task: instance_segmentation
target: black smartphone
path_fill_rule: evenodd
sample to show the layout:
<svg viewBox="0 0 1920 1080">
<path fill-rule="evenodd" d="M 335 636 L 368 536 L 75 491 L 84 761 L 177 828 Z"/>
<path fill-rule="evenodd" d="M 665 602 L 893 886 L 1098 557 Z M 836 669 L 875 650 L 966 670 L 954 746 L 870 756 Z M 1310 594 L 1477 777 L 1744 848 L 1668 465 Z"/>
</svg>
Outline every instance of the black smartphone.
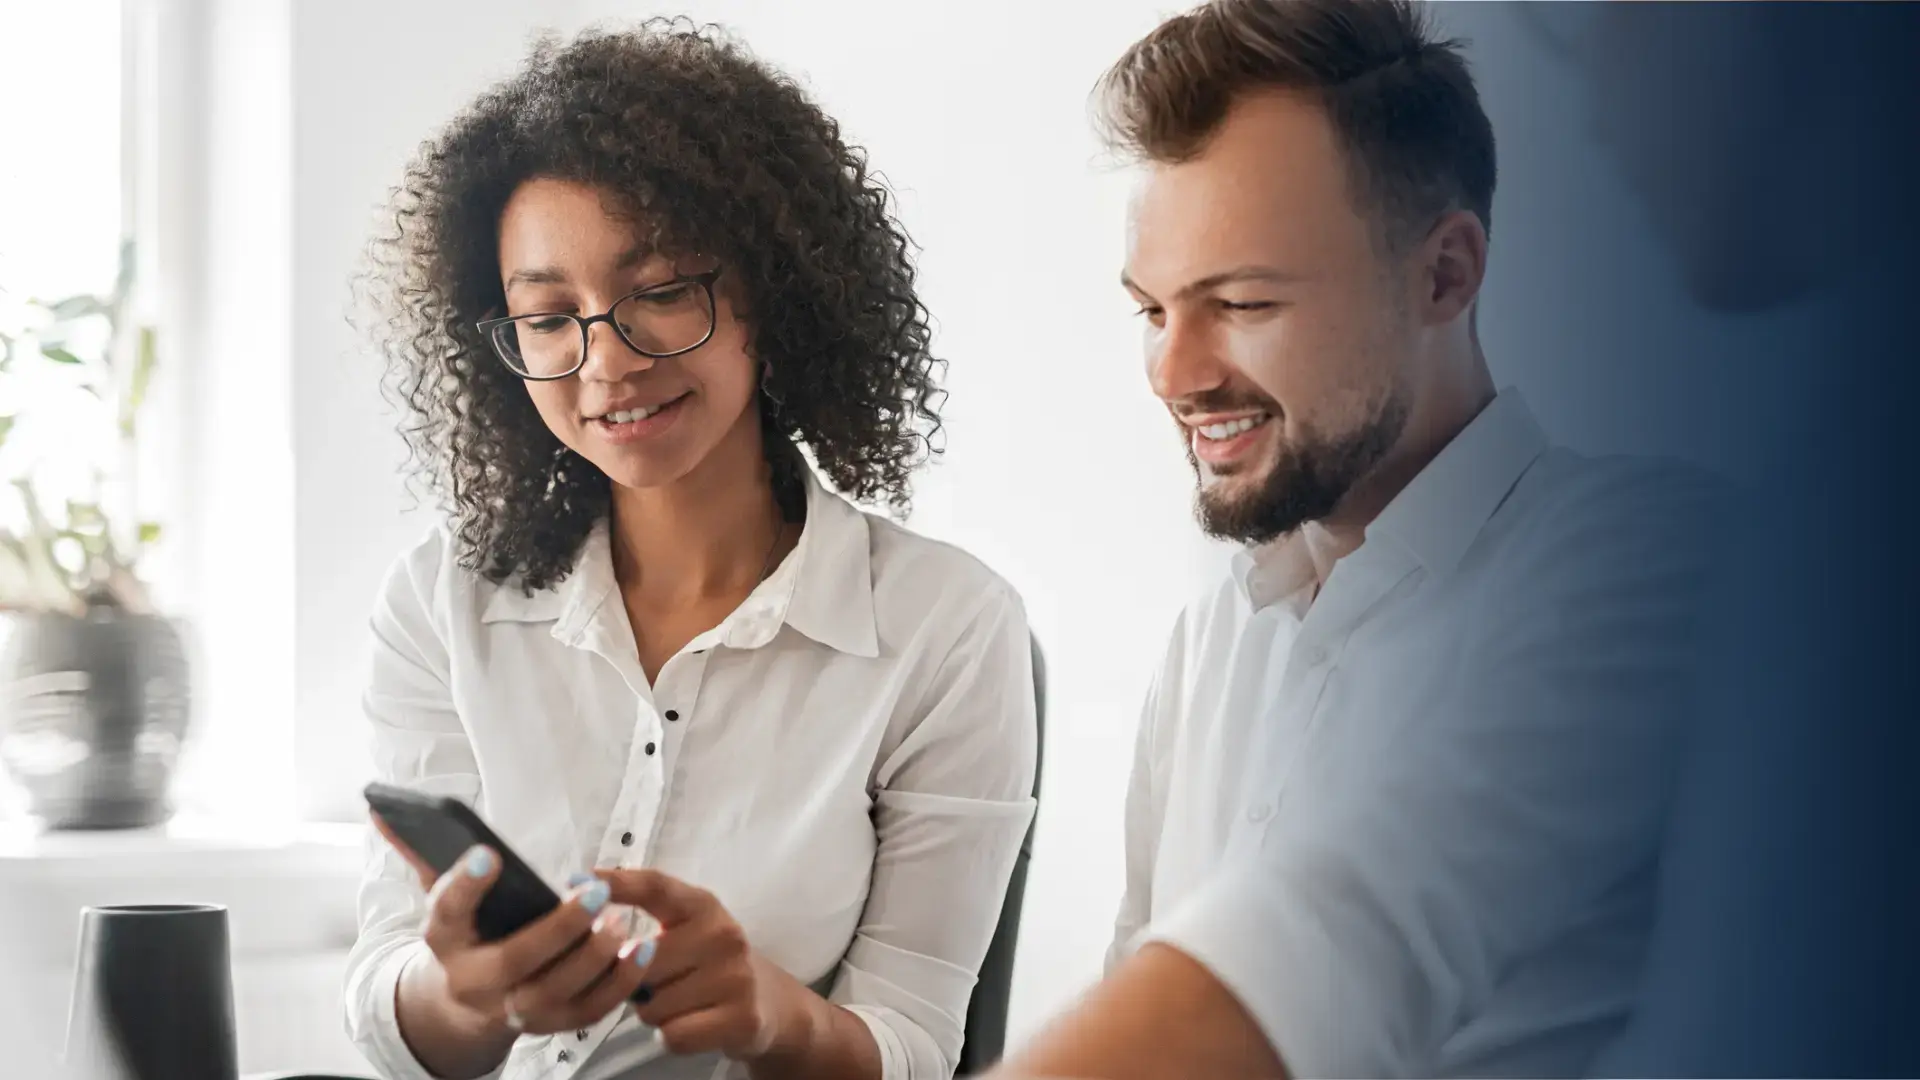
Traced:
<svg viewBox="0 0 1920 1080">
<path fill-rule="evenodd" d="M 476 930 L 485 941 L 500 940 L 557 908 L 561 899 L 541 877 L 504 843 L 472 809 L 456 798 L 430 795 L 377 781 L 365 787 L 364 795 L 370 807 L 400 839 L 440 874 L 456 871 L 463 856 L 477 844 L 491 849 L 501 861 L 501 872 L 476 910 Z"/>
</svg>

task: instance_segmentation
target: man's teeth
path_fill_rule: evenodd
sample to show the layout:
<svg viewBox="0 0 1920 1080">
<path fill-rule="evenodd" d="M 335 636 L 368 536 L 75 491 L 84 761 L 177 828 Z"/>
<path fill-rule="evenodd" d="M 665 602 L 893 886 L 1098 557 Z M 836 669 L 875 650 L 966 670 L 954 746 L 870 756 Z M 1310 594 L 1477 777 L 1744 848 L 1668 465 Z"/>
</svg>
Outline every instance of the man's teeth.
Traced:
<svg viewBox="0 0 1920 1080">
<path fill-rule="evenodd" d="M 1202 426 L 1197 429 L 1206 438 L 1212 440 L 1225 440 L 1246 432 L 1266 422 L 1270 418 L 1267 413 L 1226 422 Z"/>
<path fill-rule="evenodd" d="M 608 423 L 617 424 L 629 423 L 644 419 L 656 414 L 672 403 L 668 402 L 661 405 L 639 409 L 618 411 L 606 414 L 602 419 Z"/>
</svg>

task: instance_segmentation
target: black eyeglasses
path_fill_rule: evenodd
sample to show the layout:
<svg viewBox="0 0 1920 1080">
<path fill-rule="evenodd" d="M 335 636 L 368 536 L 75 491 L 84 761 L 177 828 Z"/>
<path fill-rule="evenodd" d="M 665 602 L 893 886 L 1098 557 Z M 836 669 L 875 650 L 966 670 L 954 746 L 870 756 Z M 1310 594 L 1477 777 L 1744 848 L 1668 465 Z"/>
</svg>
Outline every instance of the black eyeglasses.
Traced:
<svg viewBox="0 0 1920 1080">
<path fill-rule="evenodd" d="M 501 360 L 520 377 L 540 382 L 571 377 L 584 365 L 593 324 L 607 322 L 631 350 L 655 359 L 681 355 L 703 346 L 713 335 L 715 306 L 713 286 L 721 272 L 720 267 L 697 274 L 684 276 L 638 290 L 615 302 L 607 312 L 589 317 L 557 313 L 540 313 L 484 320 L 476 324 Z"/>
</svg>

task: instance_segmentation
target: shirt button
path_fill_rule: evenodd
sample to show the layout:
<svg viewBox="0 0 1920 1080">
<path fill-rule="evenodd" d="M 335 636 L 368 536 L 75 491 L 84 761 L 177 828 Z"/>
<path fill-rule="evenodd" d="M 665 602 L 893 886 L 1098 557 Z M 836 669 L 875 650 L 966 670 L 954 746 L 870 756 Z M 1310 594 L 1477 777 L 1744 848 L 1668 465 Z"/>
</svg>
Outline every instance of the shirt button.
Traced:
<svg viewBox="0 0 1920 1080">
<path fill-rule="evenodd" d="M 577 1039 L 581 1041 L 585 1041 L 589 1038 L 589 1033 L 586 1029 L 581 1029 L 576 1032 Z"/>
<path fill-rule="evenodd" d="M 629 831 L 622 834 L 620 838 L 620 843 L 624 846 L 631 846 L 634 839 L 633 833 Z"/>
<path fill-rule="evenodd" d="M 650 756 L 654 755 L 656 751 L 656 746 L 654 743 L 650 742 L 645 745 L 644 750 L 647 755 Z"/>
<path fill-rule="evenodd" d="M 1256 823 L 1265 821 L 1271 815 L 1271 808 L 1269 804 L 1263 803 L 1254 807 L 1249 811 L 1248 816 L 1249 820 Z"/>
<path fill-rule="evenodd" d="M 1301 652 L 1301 659 L 1307 667 L 1317 667 L 1326 661 L 1326 653 L 1324 649 L 1313 646 L 1308 646 Z"/>
<path fill-rule="evenodd" d="M 678 720 L 679 716 L 678 712 L 676 710 L 668 709 L 664 715 L 666 720 L 670 722 Z"/>
<path fill-rule="evenodd" d="M 560 1063 L 565 1064 L 571 1060 L 571 1055 L 569 1051 L 563 1049 L 558 1052 L 557 1059 Z"/>
</svg>

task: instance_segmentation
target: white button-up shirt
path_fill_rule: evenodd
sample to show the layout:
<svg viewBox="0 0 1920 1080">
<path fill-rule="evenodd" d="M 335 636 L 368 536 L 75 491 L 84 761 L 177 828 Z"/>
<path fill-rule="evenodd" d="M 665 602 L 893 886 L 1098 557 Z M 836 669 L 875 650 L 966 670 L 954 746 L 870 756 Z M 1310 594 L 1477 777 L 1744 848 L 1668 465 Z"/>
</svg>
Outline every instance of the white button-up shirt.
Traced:
<svg viewBox="0 0 1920 1080">
<path fill-rule="evenodd" d="M 438 529 L 394 567 L 376 607 L 372 675 L 365 701 L 379 779 L 468 801 L 552 885 L 591 867 L 654 867 L 713 892 L 743 927 L 755 949 L 866 1021 L 879 1046 L 887 1080 L 951 1076 L 958 1058 L 966 1009 L 1030 815 L 1037 728 L 1029 633 L 1021 601 L 1007 584 L 967 554 L 866 514 L 810 480 L 806 523 L 795 551 L 731 616 L 672 656 L 649 686 L 614 577 L 605 523 L 589 537 L 569 578 L 531 596 L 511 582 L 499 587 L 460 567 L 448 534 Z M 415 876 L 389 849 L 375 841 L 359 901 L 361 935 L 349 961 L 348 1030 L 385 1077 L 428 1080 L 396 1028 L 394 994 L 401 967 L 420 952 L 426 900 Z M 509 1080 L 730 1075 L 717 1058 L 672 1058 L 624 1008 L 586 1030 L 518 1040 L 500 1074 Z"/>
<path fill-rule="evenodd" d="M 1316 597 L 1306 538 L 1299 533 L 1236 556 L 1231 577 L 1183 611 L 1143 716 L 1127 810 L 1127 885 L 1110 962 L 1146 941 L 1166 941 L 1204 963 L 1250 1011 L 1294 1076 L 1562 1075 L 1579 1072 L 1622 1021 L 1643 962 L 1652 869 L 1690 685 L 1690 635 L 1710 570 L 1704 534 L 1720 503 L 1721 486 L 1681 469 L 1624 459 L 1591 459 L 1550 447 L 1519 395 L 1502 392 L 1367 528 L 1363 545 L 1336 563 Z"/>
</svg>

